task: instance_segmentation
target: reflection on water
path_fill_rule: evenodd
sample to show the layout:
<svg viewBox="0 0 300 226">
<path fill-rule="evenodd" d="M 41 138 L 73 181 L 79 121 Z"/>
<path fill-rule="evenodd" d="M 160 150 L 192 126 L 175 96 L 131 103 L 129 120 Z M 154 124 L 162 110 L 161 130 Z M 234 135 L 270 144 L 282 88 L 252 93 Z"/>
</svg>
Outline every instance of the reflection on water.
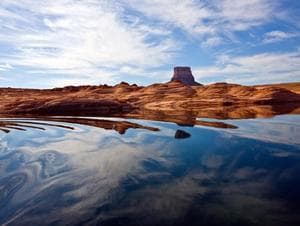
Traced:
<svg viewBox="0 0 300 226">
<path fill-rule="evenodd" d="M 17 225 L 238 225 L 300 225 L 300 116 L 290 115 L 267 119 L 233 120 L 220 121 L 216 120 L 198 119 L 202 122 L 195 126 L 163 122 L 127 119 L 80 118 L 62 117 L 58 118 L 12 119 L 7 118 L 0 120 L 0 129 L 7 132 L 0 133 L 0 224 Z M 212 127 L 210 122 L 216 125 L 232 125 L 222 127 L 218 126 Z"/>
<path fill-rule="evenodd" d="M 29 121 L 22 120 L 0 119 L 0 129 L 4 132 L 8 133 L 12 130 L 19 130 L 26 131 L 25 127 L 26 128 L 31 128 L 45 130 L 45 127 L 38 127 L 35 125 L 44 126 L 52 126 L 59 127 L 67 129 L 73 129 L 73 127 L 60 124 L 55 124 L 39 122 L 40 120 L 44 120 L 58 122 L 63 122 L 80 124 L 97 127 L 102 128 L 109 130 L 114 130 L 120 133 L 120 134 L 124 134 L 129 128 L 140 129 L 145 129 L 153 131 L 158 131 L 158 129 L 156 128 L 144 126 L 126 121 L 116 121 L 100 119 L 91 118 L 61 117 L 53 117 L 43 118 L 33 118 Z"/>
<path fill-rule="evenodd" d="M 178 124 L 191 125 L 203 125 L 204 122 L 197 120 L 197 118 L 203 118 L 226 119 L 241 119 L 262 118 L 266 118 L 284 114 L 300 114 L 300 103 L 293 103 L 266 105 L 260 105 L 238 106 L 235 105 L 231 106 L 222 106 L 216 107 L 204 106 L 200 108 L 196 106 L 193 108 L 170 110 L 148 110 L 144 109 L 142 110 L 138 109 L 128 114 L 127 113 L 128 117 L 160 121 L 173 122 Z M 219 123 L 217 124 L 211 124 L 221 128 L 229 128 L 234 125 Z M 210 126 L 206 124 L 205 126 Z"/>
</svg>

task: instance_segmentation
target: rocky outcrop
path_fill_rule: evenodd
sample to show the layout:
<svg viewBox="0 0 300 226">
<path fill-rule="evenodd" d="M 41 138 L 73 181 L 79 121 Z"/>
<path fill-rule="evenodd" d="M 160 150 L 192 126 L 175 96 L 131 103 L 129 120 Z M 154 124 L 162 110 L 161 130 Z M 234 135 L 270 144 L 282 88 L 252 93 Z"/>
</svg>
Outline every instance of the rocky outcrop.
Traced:
<svg viewBox="0 0 300 226">
<path fill-rule="evenodd" d="M 199 112 L 218 112 L 220 108 L 222 109 L 230 107 L 234 109 L 253 106 L 262 105 L 280 105 L 289 103 L 292 104 L 294 109 L 300 106 L 300 95 L 284 88 L 269 86 L 262 87 L 244 86 L 235 84 L 219 83 L 202 86 L 193 86 L 187 85 L 179 81 L 172 81 L 167 83 L 155 84 L 145 87 L 123 83 L 113 86 L 101 85 L 103 86 L 72 86 L 61 88 L 40 90 L 36 89 L 18 89 L 6 88 L 0 89 L 0 114 L 22 114 L 45 115 L 74 115 L 97 116 L 106 116 L 130 114 L 135 111 L 144 112 L 142 111 L 172 112 L 174 117 L 182 111 Z M 228 114 L 225 111 L 224 115 Z"/>
<path fill-rule="evenodd" d="M 171 81 L 179 81 L 186 85 L 193 86 L 198 85 L 202 85 L 198 83 L 195 80 L 190 67 L 175 67 L 174 69 L 174 73 L 172 78 Z"/>
<path fill-rule="evenodd" d="M 292 91 L 292 92 L 300 94 L 300 82 L 294 82 L 292 83 L 286 83 L 272 84 L 258 85 L 254 87 L 260 89 L 261 88 L 263 89 L 269 87 L 273 87 L 282 88 Z"/>
<path fill-rule="evenodd" d="M 76 100 L 75 98 L 69 97 L 69 100 L 68 97 L 61 99 L 57 96 L 52 99 L 45 99 L 41 98 L 37 100 L 23 100 L 10 103 L 8 105 L 0 107 L 3 114 L 3 110 L 7 114 L 23 114 L 46 115 L 91 115 L 89 116 L 98 115 L 104 115 L 102 116 L 128 113 L 134 109 L 134 107 L 128 103 L 125 103 L 114 100 L 101 100 L 86 99 L 81 99 Z"/>
<path fill-rule="evenodd" d="M 188 132 L 181 130 L 177 130 L 174 136 L 176 140 L 177 139 L 185 139 L 191 137 L 191 133 L 190 135 Z"/>
</svg>

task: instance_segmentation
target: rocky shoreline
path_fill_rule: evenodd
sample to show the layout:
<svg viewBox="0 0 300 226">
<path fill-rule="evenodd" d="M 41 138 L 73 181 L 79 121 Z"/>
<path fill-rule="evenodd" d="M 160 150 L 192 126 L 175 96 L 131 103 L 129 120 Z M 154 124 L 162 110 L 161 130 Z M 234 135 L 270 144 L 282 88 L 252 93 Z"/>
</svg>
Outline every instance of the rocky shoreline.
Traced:
<svg viewBox="0 0 300 226">
<path fill-rule="evenodd" d="M 125 114 L 140 111 L 161 111 L 165 112 L 176 111 L 190 111 L 194 112 L 212 109 L 229 108 L 240 108 L 253 106 L 291 104 L 297 109 L 300 105 L 300 94 L 289 90 L 287 85 L 283 88 L 272 85 L 258 86 L 244 86 L 235 84 L 219 83 L 208 85 L 202 85 L 190 86 L 178 81 L 170 81 L 172 82 L 153 84 L 146 87 L 128 84 L 124 82 L 114 86 L 101 85 L 99 86 L 70 86 L 62 88 L 46 89 L 26 89 L 0 88 L 0 108 L 1 114 L 23 115 L 27 114 L 38 115 L 91 115 L 107 116 Z M 292 83 L 292 88 L 300 87 L 300 83 Z"/>
</svg>

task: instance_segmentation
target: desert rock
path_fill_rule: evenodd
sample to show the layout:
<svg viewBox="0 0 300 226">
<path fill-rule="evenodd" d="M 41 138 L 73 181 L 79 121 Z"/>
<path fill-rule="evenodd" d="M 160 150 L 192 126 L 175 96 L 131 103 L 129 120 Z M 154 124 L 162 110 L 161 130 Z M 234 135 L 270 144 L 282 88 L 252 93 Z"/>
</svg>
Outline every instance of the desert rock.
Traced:
<svg viewBox="0 0 300 226">
<path fill-rule="evenodd" d="M 26 89 L 0 88 L 0 111 L 2 115 L 24 114 L 33 115 L 63 115 L 108 116 L 130 114 L 137 111 L 142 112 L 150 111 L 167 112 L 175 112 L 174 117 L 181 112 L 198 112 L 197 114 L 208 112 L 220 112 L 215 109 L 238 109 L 242 109 L 260 105 L 280 105 L 293 104 L 292 112 L 300 106 L 300 94 L 293 92 L 288 89 L 279 87 L 275 85 L 261 87 L 222 83 L 200 86 L 190 86 L 178 81 L 172 81 L 167 83 L 159 83 L 144 87 L 125 83 L 113 86 L 102 85 L 98 86 L 75 86 L 51 89 Z M 293 89 L 298 86 L 300 87 L 300 83 L 294 83 Z M 225 115 L 236 110 L 226 110 Z"/>
<path fill-rule="evenodd" d="M 190 67 L 175 67 L 174 69 L 174 73 L 172 78 L 171 81 L 179 81 L 186 85 L 192 86 L 197 85 L 202 85 L 198 83 L 195 80 Z"/>
</svg>

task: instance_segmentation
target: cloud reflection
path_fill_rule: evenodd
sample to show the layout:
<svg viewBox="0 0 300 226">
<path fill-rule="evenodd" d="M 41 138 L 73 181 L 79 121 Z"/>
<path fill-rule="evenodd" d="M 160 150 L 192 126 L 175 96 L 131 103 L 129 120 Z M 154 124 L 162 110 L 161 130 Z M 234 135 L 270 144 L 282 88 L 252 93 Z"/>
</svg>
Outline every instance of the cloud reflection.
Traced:
<svg viewBox="0 0 300 226">
<path fill-rule="evenodd" d="M 132 225 L 197 225 L 200 221 L 207 225 L 241 224 L 256 225 L 279 225 L 300 222 L 300 218 L 293 213 L 300 209 L 299 180 L 300 146 L 287 144 L 232 134 L 228 135 L 228 130 L 215 130 L 199 127 L 186 127 L 185 131 L 193 135 L 188 139 L 174 139 L 174 135 L 178 128 L 176 124 L 152 122 L 141 123 L 160 131 L 142 130 L 131 130 L 122 136 L 115 132 L 81 124 L 74 125 L 74 130 L 44 125 L 46 130 L 42 131 L 33 128 L 27 133 L 12 132 L 2 137 L 0 144 L 0 197 L 1 208 L 0 215 L 0 224 L 47 224 L 70 225 L 79 224 L 94 225 L 98 223 L 105 225 L 127 224 Z M 249 120 L 250 131 L 255 123 Z M 257 123 L 257 127 L 266 125 Z M 286 136 L 279 133 L 278 136 Z M 262 132 L 267 131 L 256 129 Z"/>
</svg>

